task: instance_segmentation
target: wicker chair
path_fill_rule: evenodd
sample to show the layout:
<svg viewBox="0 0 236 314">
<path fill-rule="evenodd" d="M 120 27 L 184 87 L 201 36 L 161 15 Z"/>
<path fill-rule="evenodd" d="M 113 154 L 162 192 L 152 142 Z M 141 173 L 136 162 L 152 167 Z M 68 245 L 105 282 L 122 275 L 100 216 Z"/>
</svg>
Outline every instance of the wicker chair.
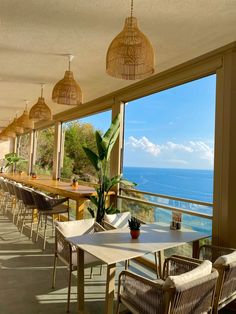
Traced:
<svg viewBox="0 0 236 314">
<path fill-rule="evenodd" d="M 213 313 L 218 313 L 219 310 L 231 302 L 236 299 L 236 250 L 234 249 L 226 248 L 217 246 L 209 245 L 203 245 L 199 251 L 199 257 L 203 259 L 207 259 L 212 261 L 214 268 L 216 268 L 219 273 L 219 277 L 217 286 L 215 299 Z"/>
<path fill-rule="evenodd" d="M 166 280 L 151 280 L 128 271 L 122 271 L 119 277 L 117 314 L 119 313 L 121 304 L 125 305 L 132 313 L 139 314 L 189 314 L 212 313 L 215 292 L 218 275 L 218 272 L 212 267 L 212 263 L 209 261 L 205 261 L 200 264 L 194 261 L 187 260 L 183 257 L 174 257 L 172 262 L 172 258 L 169 258 L 167 263 L 165 263 L 165 267 L 169 266 L 169 270 L 179 269 L 183 272 L 181 275 L 173 276 L 168 276 Z M 184 274 L 184 269 L 189 270 Z M 167 273 L 166 269 L 163 273 Z"/>
<path fill-rule="evenodd" d="M 55 253 L 54 258 L 53 277 L 52 288 L 55 288 L 56 272 L 57 259 L 61 260 L 68 268 L 69 271 L 68 284 L 67 312 L 69 312 L 70 306 L 71 282 L 71 276 L 73 271 L 77 270 L 77 252 L 76 247 L 71 244 L 67 238 L 83 235 L 84 234 L 97 232 L 106 230 L 103 227 L 96 223 L 94 219 L 85 219 L 83 220 L 78 220 L 66 222 L 57 222 L 55 232 Z M 92 267 L 97 265 L 101 265 L 102 261 L 98 259 L 87 253 L 85 253 L 85 268 L 91 267 L 91 275 L 92 273 Z"/>
<path fill-rule="evenodd" d="M 112 214 L 105 214 L 104 216 L 103 223 L 103 227 L 107 230 L 112 230 L 112 229 L 128 227 L 128 220 L 132 219 L 130 218 L 132 217 L 130 212 L 120 212 L 122 213 Z M 155 261 L 155 269 L 157 276 L 157 278 L 160 278 L 158 252 L 156 252 L 154 253 Z M 128 269 L 129 265 L 129 261 L 126 261 L 125 264 L 125 269 Z M 136 218 L 141 224 L 145 224 L 145 222 L 137 218 Z"/>
<path fill-rule="evenodd" d="M 46 246 L 46 234 L 48 222 L 48 218 L 51 217 L 52 219 L 52 230 L 54 230 L 54 215 L 58 215 L 66 213 L 68 217 L 68 221 L 69 219 L 69 199 L 67 198 L 60 198 L 58 199 L 50 197 L 44 194 L 37 191 L 32 191 L 32 195 L 35 203 L 35 206 L 38 211 L 38 221 L 36 237 L 35 242 L 39 241 L 38 240 L 40 223 L 42 222 L 42 217 L 45 217 L 44 225 L 43 242 L 43 250 L 45 250 Z M 67 201 L 67 205 L 62 204 Z"/>
</svg>

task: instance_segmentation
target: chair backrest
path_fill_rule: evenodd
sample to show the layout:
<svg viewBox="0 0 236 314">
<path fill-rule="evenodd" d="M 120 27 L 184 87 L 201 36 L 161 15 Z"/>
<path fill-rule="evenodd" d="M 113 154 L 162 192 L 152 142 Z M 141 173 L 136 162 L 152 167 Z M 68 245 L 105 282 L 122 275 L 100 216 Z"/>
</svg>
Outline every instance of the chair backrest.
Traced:
<svg viewBox="0 0 236 314">
<path fill-rule="evenodd" d="M 89 231 L 94 229 L 95 218 L 91 218 L 90 219 L 76 220 L 72 221 L 60 222 L 56 222 L 56 229 L 60 231 L 63 235 L 65 237 L 69 237 L 78 236 L 87 233 L 89 233 Z"/>
<path fill-rule="evenodd" d="M 0 183 L 1 187 L 3 191 L 9 193 L 5 180 L 2 180 L 1 178 Z"/>
<path fill-rule="evenodd" d="M 20 189 L 19 187 L 22 196 L 22 200 L 25 206 L 33 206 L 35 205 L 35 201 L 33 195 L 33 193 L 34 191 L 30 189 L 24 188 L 26 187 L 21 187 Z"/>
<path fill-rule="evenodd" d="M 72 250 L 71 246 L 67 240 L 65 239 L 69 237 L 79 236 L 87 233 L 94 232 L 94 227 L 95 219 L 91 218 L 92 219 L 87 219 L 71 221 L 63 222 L 56 222 L 55 235 L 55 250 L 58 256 L 67 264 L 69 264 L 71 256 Z"/>
<path fill-rule="evenodd" d="M 131 213 L 129 212 L 121 212 L 123 213 L 111 214 L 105 214 L 104 217 L 104 221 L 111 225 L 115 228 L 121 228 L 128 227 L 128 220 L 132 219 L 131 218 Z"/>
<path fill-rule="evenodd" d="M 185 314 L 196 313 L 209 313 L 212 311 L 216 286 L 218 276 L 218 272 L 213 268 L 212 270 L 212 263 L 209 261 L 205 261 L 192 270 L 186 273 L 176 276 L 169 276 L 166 280 L 163 286 L 165 293 L 165 313 Z"/>
<path fill-rule="evenodd" d="M 15 196 L 15 192 L 13 187 L 13 183 L 9 181 L 5 181 L 7 188 L 9 192 L 12 196 Z"/>
<path fill-rule="evenodd" d="M 221 256 L 213 263 L 214 267 L 218 270 L 219 274 L 219 278 L 216 293 L 215 308 L 219 308 L 219 309 L 231 302 L 232 300 L 236 299 L 236 251 L 233 251 L 235 252 L 225 255 Z"/>
<path fill-rule="evenodd" d="M 52 208 L 49 202 L 48 201 L 48 197 L 43 194 L 39 192 L 33 191 L 32 190 L 32 195 L 34 199 L 34 204 L 35 202 L 36 208 L 40 211 L 51 210 Z"/>
<path fill-rule="evenodd" d="M 20 185 L 19 187 L 17 183 L 13 183 L 13 188 L 15 192 L 15 194 L 18 200 L 22 200 L 22 196 L 21 192 L 20 188 L 21 189 Z"/>
<path fill-rule="evenodd" d="M 199 254 L 198 258 L 204 260 L 209 260 L 213 263 L 220 257 L 234 252 L 235 250 L 235 249 L 224 247 L 207 244 L 205 244 L 201 246 L 199 250 Z"/>
</svg>

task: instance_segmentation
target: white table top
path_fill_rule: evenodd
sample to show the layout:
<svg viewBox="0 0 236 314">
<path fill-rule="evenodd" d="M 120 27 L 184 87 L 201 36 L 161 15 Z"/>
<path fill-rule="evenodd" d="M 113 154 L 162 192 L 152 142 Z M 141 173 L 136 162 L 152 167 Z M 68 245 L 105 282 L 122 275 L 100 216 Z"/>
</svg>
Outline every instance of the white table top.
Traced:
<svg viewBox="0 0 236 314">
<path fill-rule="evenodd" d="M 91 254 L 101 260 L 108 265 L 145 255 L 145 254 L 155 252 L 174 247 L 190 242 L 208 237 L 209 237 L 209 234 L 204 234 L 188 229 L 174 230 L 170 230 L 169 226 L 157 223 L 155 224 L 147 224 L 141 226 L 141 233 L 138 239 L 131 239 L 130 232 L 128 228 L 117 229 L 74 237 L 66 238 L 73 244 L 86 252 Z"/>
</svg>

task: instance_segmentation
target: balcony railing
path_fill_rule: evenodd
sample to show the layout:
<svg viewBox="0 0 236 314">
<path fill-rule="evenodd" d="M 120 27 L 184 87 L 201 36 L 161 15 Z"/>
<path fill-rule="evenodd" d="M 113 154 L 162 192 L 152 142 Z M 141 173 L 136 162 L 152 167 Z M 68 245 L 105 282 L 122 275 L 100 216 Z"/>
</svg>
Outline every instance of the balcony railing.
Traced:
<svg viewBox="0 0 236 314">
<path fill-rule="evenodd" d="M 212 225 L 212 219 L 213 205 L 212 203 L 189 199 L 154 193 L 132 189 L 125 188 L 121 188 L 118 197 L 120 204 L 120 208 L 127 210 L 131 210 L 132 214 L 135 215 L 144 220 L 151 221 L 157 221 L 161 222 L 170 223 L 172 219 L 172 211 L 182 213 L 183 224 L 195 230 L 200 231 L 211 233 Z"/>
</svg>

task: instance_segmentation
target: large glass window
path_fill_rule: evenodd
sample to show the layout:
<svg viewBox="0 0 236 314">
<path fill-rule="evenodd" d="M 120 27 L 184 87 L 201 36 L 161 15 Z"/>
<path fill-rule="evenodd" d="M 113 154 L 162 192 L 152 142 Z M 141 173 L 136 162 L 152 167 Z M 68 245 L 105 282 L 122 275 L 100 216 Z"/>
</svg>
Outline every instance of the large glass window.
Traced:
<svg viewBox="0 0 236 314">
<path fill-rule="evenodd" d="M 207 77 L 184 84 L 128 103 L 125 107 L 125 136 L 123 172 L 125 177 L 137 183 L 136 189 L 151 193 L 176 197 L 180 199 L 170 199 L 159 196 L 136 194 L 136 198 L 168 206 L 181 208 L 192 211 L 196 211 L 211 215 L 212 207 L 210 206 L 181 201 L 182 198 L 213 203 L 214 128 L 215 124 L 215 104 L 216 76 L 212 75 Z M 141 217 L 145 215 L 145 209 L 149 220 L 157 221 L 170 222 L 171 218 L 171 211 L 153 206 L 143 205 L 139 207 Z M 187 215 L 183 215 L 183 222 L 197 230 L 211 230 L 211 224 L 209 220 Z M 132 209 L 138 208 L 137 203 Z M 123 201 L 123 206 L 127 201 Z"/>
<path fill-rule="evenodd" d="M 40 130 L 39 129 L 36 133 L 36 139 L 35 143 L 36 147 L 36 158 L 34 167 L 34 171 L 38 174 L 52 175 L 53 163 L 54 142 L 54 138 L 55 128 L 54 126 L 51 127 Z"/>
<path fill-rule="evenodd" d="M 99 131 L 102 135 L 109 128 L 111 121 L 111 111 L 108 111 L 97 114 L 82 119 L 71 121 L 72 122 L 63 123 L 62 130 L 63 138 L 62 142 L 61 167 L 61 178 L 67 179 L 71 179 L 75 177 L 83 181 L 95 183 L 97 182 L 97 177 L 95 171 L 93 167 L 90 163 L 85 154 L 82 147 L 86 146 L 96 152 L 96 148 L 95 131 Z"/>
<path fill-rule="evenodd" d="M 28 133 L 22 135 L 17 138 L 18 154 L 25 159 L 25 162 L 20 163 L 18 166 L 18 170 L 20 170 L 27 173 L 28 171 L 30 155 L 29 149 L 30 141 L 30 134 Z"/>
</svg>

